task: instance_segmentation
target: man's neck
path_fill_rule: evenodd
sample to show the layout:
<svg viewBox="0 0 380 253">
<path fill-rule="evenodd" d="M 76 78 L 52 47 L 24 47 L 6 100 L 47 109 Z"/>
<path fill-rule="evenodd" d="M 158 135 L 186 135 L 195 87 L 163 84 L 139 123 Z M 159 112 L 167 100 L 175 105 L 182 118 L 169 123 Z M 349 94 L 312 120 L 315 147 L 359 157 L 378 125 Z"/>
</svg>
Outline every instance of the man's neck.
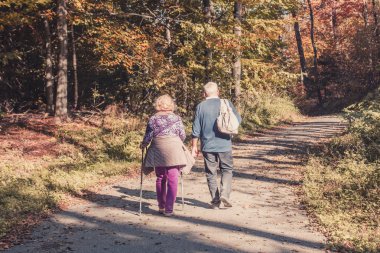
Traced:
<svg viewBox="0 0 380 253">
<path fill-rule="evenodd" d="M 206 97 L 206 100 L 211 99 L 218 98 L 220 97 L 216 95 L 214 96 L 210 96 Z"/>
</svg>

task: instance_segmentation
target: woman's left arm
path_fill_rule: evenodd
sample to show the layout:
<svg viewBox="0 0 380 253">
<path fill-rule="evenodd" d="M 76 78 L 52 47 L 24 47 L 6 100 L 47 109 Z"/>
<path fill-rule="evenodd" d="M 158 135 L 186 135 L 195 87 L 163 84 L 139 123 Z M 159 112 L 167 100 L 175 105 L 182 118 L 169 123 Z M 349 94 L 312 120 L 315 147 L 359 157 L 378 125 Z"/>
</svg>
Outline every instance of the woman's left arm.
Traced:
<svg viewBox="0 0 380 253">
<path fill-rule="evenodd" d="M 145 134 L 142 142 L 140 146 L 140 148 L 144 148 L 147 147 L 152 140 L 153 139 L 154 131 L 151 120 L 149 120 L 149 122 L 147 124 Z"/>
<path fill-rule="evenodd" d="M 185 128 L 181 118 L 180 118 L 178 123 L 177 124 L 177 133 L 181 140 L 184 141 L 186 137 Z"/>
</svg>

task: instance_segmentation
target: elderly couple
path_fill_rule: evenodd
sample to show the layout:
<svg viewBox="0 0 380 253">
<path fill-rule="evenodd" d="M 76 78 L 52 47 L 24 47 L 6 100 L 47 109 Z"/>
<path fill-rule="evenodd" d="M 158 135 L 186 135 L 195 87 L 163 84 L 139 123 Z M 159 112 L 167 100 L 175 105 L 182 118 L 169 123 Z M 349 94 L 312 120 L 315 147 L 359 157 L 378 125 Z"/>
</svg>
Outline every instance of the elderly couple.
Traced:
<svg viewBox="0 0 380 253">
<path fill-rule="evenodd" d="M 196 109 L 192 130 L 192 148 L 191 155 L 183 143 L 186 137 L 184 126 L 180 117 L 174 113 L 175 105 L 173 99 L 168 95 L 161 96 L 156 99 L 155 104 L 156 114 L 150 117 L 147 125 L 145 135 L 140 147 L 143 149 L 149 146 L 147 154 L 144 161 L 144 169 L 154 169 L 157 177 L 156 182 L 157 199 L 160 213 L 166 216 L 172 216 L 177 193 L 178 177 L 181 170 L 189 170 L 189 161 L 198 156 L 199 152 L 198 147 L 198 139 L 201 139 L 201 150 L 203 154 L 207 181 L 211 196 L 210 208 L 214 209 L 218 209 L 222 202 L 225 207 L 232 207 L 229 197 L 230 197 L 233 165 L 231 137 L 230 135 L 219 132 L 216 126 L 216 121 L 220 111 L 221 101 L 217 84 L 209 81 L 204 87 L 204 92 L 205 100 L 198 105 Z M 217 169 L 220 168 L 221 174 L 220 192 L 217 181 Z M 230 101 L 229 104 L 240 123 L 241 118 Z"/>
</svg>

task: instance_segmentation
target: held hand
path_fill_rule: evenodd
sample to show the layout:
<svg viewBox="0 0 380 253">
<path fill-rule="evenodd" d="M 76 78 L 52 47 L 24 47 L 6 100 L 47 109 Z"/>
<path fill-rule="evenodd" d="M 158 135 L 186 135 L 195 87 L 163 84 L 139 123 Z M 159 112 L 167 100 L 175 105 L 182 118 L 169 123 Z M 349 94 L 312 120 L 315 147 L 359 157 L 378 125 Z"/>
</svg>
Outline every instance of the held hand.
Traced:
<svg viewBox="0 0 380 253">
<path fill-rule="evenodd" d="M 195 159 L 199 154 L 199 151 L 197 147 L 193 147 L 192 150 L 192 155 Z"/>
</svg>

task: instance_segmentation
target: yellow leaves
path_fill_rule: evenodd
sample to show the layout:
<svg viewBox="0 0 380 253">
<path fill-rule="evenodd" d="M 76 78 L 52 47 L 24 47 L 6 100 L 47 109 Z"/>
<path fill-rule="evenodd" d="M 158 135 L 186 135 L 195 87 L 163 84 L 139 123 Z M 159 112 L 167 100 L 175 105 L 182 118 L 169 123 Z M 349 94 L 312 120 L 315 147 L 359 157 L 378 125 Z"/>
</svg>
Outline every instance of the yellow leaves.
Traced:
<svg viewBox="0 0 380 253">
<path fill-rule="evenodd" d="M 77 9 L 79 11 L 85 11 L 85 0 L 74 0 L 71 2 L 75 9 Z"/>
<path fill-rule="evenodd" d="M 52 9 L 48 9 L 44 11 L 41 13 L 41 17 L 42 16 L 48 20 L 50 21 L 53 20 L 54 16 L 56 15 L 54 11 Z"/>
<path fill-rule="evenodd" d="M 142 34 L 138 28 L 132 28 L 116 23 L 112 23 L 103 18 L 96 18 L 95 22 L 99 23 L 100 25 L 94 28 L 91 34 L 96 35 L 90 39 L 95 48 L 93 49 L 100 57 L 100 68 L 112 68 L 120 66 L 124 67 L 127 71 L 131 71 L 135 65 L 140 65 L 144 64 L 145 59 L 147 56 L 149 45 L 146 35 Z"/>
<path fill-rule="evenodd" d="M 29 23 L 29 19 L 31 19 L 27 16 L 24 16 L 23 14 L 15 12 L 9 12 L 7 13 L 2 13 L 2 17 L 0 18 L 0 22 L 2 25 L 3 26 L 17 26 Z"/>
</svg>

